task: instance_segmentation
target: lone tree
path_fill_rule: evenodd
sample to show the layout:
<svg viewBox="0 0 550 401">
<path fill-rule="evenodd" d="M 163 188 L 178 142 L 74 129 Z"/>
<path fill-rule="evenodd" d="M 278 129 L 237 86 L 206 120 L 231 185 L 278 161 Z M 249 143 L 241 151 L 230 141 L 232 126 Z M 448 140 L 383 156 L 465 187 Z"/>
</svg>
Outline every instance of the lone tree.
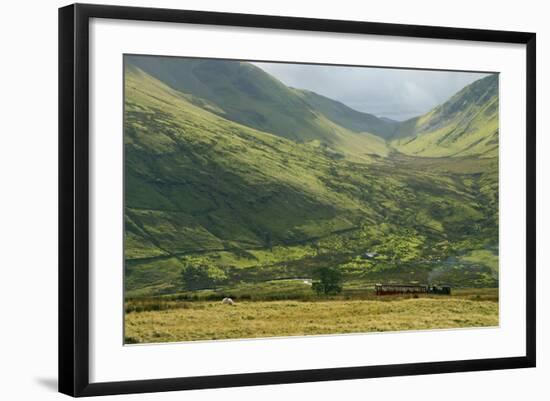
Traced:
<svg viewBox="0 0 550 401">
<path fill-rule="evenodd" d="M 340 293 L 342 290 L 342 275 L 341 270 L 337 267 L 322 267 L 316 270 L 316 279 L 312 285 L 312 289 L 319 295 L 332 295 Z"/>
</svg>

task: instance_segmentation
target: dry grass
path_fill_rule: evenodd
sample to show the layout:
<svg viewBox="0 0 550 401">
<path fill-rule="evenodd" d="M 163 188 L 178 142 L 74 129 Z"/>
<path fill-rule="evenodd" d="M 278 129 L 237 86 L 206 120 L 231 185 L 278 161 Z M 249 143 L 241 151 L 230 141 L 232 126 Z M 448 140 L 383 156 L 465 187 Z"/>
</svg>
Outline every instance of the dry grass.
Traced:
<svg viewBox="0 0 550 401">
<path fill-rule="evenodd" d="M 297 301 L 241 302 L 234 306 L 223 305 L 218 302 L 189 302 L 177 309 L 127 313 L 126 318 L 126 343 L 143 343 L 267 337 L 370 332 L 431 329 L 497 326 L 499 322 L 498 315 L 498 303 L 491 300 L 480 300 L 451 297 L 428 298 L 383 300 L 318 301 L 314 302 Z"/>
</svg>

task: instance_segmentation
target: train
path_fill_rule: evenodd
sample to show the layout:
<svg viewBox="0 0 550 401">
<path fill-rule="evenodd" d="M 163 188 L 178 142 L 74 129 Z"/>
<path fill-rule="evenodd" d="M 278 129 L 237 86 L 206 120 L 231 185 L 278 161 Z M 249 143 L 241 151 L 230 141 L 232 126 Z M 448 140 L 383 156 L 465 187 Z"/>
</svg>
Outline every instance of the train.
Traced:
<svg viewBox="0 0 550 401">
<path fill-rule="evenodd" d="M 376 295 L 388 295 L 411 294 L 428 294 L 447 295 L 451 295 L 451 286 L 447 285 L 430 285 L 396 284 L 376 284 L 375 289 Z"/>
</svg>

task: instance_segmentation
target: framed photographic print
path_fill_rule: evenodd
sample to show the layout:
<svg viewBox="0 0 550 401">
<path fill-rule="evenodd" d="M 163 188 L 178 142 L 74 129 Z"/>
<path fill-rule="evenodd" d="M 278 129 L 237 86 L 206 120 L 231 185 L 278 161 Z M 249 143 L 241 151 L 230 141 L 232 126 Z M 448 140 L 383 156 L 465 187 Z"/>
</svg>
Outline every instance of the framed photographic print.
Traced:
<svg viewBox="0 0 550 401">
<path fill-rule="evenodd" d="M 59 390 L 65 394 L 83 396 L 533 367 L 535 360 L 535 34 L 531 33 L 207 12 L 77 4 L 59 9 Z"/>
</svg>

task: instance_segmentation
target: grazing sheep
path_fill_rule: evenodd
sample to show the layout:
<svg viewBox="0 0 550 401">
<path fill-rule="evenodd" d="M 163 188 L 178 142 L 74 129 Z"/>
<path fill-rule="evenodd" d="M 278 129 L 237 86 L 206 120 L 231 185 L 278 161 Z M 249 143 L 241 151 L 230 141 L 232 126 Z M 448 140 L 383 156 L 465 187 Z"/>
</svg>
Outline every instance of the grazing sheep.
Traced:
<svg viewBox="0 0 550 401">
<path fill-rule="evenodd" d="M 225 297 L 222 301 L 222 304 L 226 304 L 228 305 L 235 306 L 235 302 L 230 298 L 229 297 Z"/>
</svg>

